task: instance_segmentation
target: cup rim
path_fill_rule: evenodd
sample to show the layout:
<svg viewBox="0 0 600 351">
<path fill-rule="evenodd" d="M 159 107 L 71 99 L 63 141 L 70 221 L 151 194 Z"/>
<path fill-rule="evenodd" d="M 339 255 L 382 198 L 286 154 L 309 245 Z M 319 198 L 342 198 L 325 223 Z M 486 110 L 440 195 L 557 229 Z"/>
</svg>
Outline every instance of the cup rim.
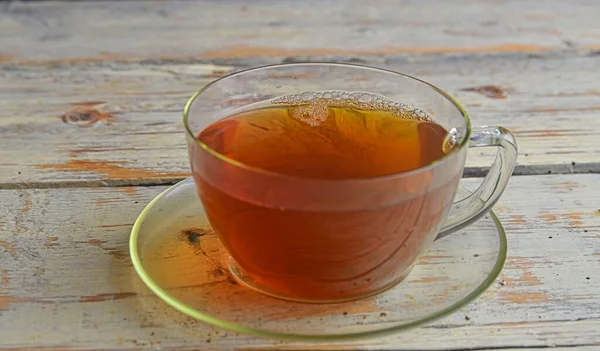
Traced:
<svg viewBox="0 0 600 351">
<path fill-rule="evenodd" d="M 452 95 L 432 84 L 421 79 L 396 71 L 364 65 L 344 63 L 322 62 L 308 62 L 304 63 L 288 63 L 264 65 L 238 71 L 231 73 L 210 82 L 194 93 L 188 100 L 185 105 L 183 115 L 183 120 L 187 135 L 193 139 L 198 146 L 213 156 L 229 164 L 254 172 L 266 175 L 293 179 L 312 180 L 326 182 L 364 182 L 385 180 L 390 179 L 417 174 L 430 170 L 450 160 L 467 146 L 470 139 L 472 127 L 470 118 L 467 112 L 457 100 Z M 194 102 L 201 94 L 212 86 L 223 80 L 251 72 L 275 68 L 294 67 L 299 66 L 334 66 L 372 71 L 394 75 L 410 79 L 416 81 L 429 87 L 449 101 L 460 113 L 464 119 L 466 127 L 466 132 L 463 139 L 460 144 L 444 156 L 425 166 L 407 171 L 392 174 L 361 178 L 323 179 L 325 178 L 309 178 L 267 170 L 259 167 L 255 167 L 233 159 L 222 154 L 211 148 L 196 137 L 192 131 L 189 124 L 189 116 L 190 110 Z"/>
</svg>

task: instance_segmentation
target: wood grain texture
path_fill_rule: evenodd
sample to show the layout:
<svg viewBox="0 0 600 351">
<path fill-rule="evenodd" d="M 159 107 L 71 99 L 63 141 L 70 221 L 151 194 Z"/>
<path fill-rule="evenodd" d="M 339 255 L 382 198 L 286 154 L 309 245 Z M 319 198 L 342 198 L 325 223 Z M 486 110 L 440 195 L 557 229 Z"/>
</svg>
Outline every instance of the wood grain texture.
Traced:
<svg viewBox="0 0 600 351">
<path fill-rule="evenodd" d="M 146 290 L 135 274 L 128 257 L 128 235 L 134 220 L 145 204 L 165 187 L 137 187 L 1 190 L 0 207 L 5 215 L 0 221 L 0 348 L 31 349 L 133 349 L 146 348 L 183 350 L 192 349 L 232 349 L 247 350 L 280 349 L 382 349 L 411 350 L 508 349 L 524 347 L 562 347 L 587 346 L 589 350 L 600 347 L 600 277 L 597 272 L 600 261 L 600 189 L 597 185 L 600 175 L 556 175 L 515 177 L 495 210 L 505 225 L 509 240 L 509 256 L 504 270 L 497 282 L 475 302 L 447 318 L 418 329 L 384 338 L 347 343 L 312 345 L 288 343 L 253 338 L 217 329 L 192 320 L 175 311 Z M 466 179 L 467 187 L 474 187 L 480 179 Z"/>
<path fill-rule="evenodd" d="M 94 185 L 130 185 L 171 183 L 184 177 L 188 171 L 182 116 L 183 104 L 193 92 L 215 78 L 244 67 L 237 65 L 215 65 L 202 61 L 181 63 L 154 62 L 138 63 L 91 63 L 38 67 L 10 64 L 0 65 L 0 188 Z M 386 56 L 378 59 L 365 58 L 364 63 L 416 75 L 445 89 L 457 97 L 471 114 L 474 125 L 502 125 L 514 131 L 521 149 L 516 174 L 600 172 L 600 94 L 596 72 L 600 71 L 600 57 L 567 52 L 531 57 L 523 54 L 481 55 L 467 55 L 450 58 L 439 56 Z M 494 148 L 473 149 L 469 154 L 467 175 L 480 176 L 491 162 Z M 272 63 L 274 59 L 260 59 L 251 64 Z"/>
<path fill-rule="evenodd" d="M 588 351 L 600 349 L 600 202 L 599 174 L 544 175 L 548 173 L 600 173 L 600 87 L 600 28 L 597 24 L 600 2 L 591 0 L 505 1 L 488 0 L 426 1 L 375 0 L 143 1 L 0 2 L 0 209 L 4 214 L 0 219 L 0 349 L 77 350 L 167 349 L 178 350 L 301 350 L 305 349 L 470 350 L 574 349 Z M 164 188 L 127 186 L 169 184 L 187 176 L 188 170 L 181 114 L 186 98 L 209 81 L 233 71 L 257 65 L 302 61 L 333 61 L 365 64 L 404 72 L 428 80 L 456 96 L 472 115 L 474 125 L 503 125 L 516 132 L 521 152 L 515 174 L 536 175 L 514 177 L 496 209 L 509 235 L 509 258 L 501 277 L 482 297 L 457 313 L 416 330 L 380 339 L 313 345 L 258 339 L 216 329 L 183 316 L 152 295 L 135 275 L 126 250 L 130 227 L 144 205 Z M 481 176 L 492 159 L 492 149 L 474 149 L 470 154 L 466 175 Z M 481 179 L 466 179 L 465 184 L 473 188 Z"/>
<path fill-rule="evenodd" d="M 3 61 L 36 63 L 49 61 L 62 63 L 157 58 L 193 58 L 216 59 L 226 58 L 318 56 L 331 55 L 369 55 L 503 52 L 543 52 L 575 47 L 582 50 L 600 50 L 600 34 L 597 29 L 596 15 L 600 10 L 600 5 L 592 0 L 579 0 L 566 3 L 559 0 L 546 1 L 542 7 L 537 1 L 482 1 L 464 0 L 448 2 L 432 1 L 371 0 L 331 1 L 312 0 L 299 2 L 291 0 L 281 1 L 194 1 L 142 2 L 126 0 L 108 3 L 97 1 L 76 3 L 49 1 L 41 3 L 11 2 L 0 8 L 0 56 Z"/>
</svg>

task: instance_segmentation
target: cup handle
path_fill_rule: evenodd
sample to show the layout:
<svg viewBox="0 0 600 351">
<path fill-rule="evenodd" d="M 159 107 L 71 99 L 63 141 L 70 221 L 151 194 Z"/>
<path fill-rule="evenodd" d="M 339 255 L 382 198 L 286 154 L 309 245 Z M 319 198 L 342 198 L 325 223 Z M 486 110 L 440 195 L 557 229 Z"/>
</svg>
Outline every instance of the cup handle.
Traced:
<svg viewBox="0 0 600 351">
<path fill-rule="evenodd" d="M 516 164 L 518 151 L 516 141 L 513 134 L 507 129 L 499 126 L 492 127 L 488 126 L 474 128 L 471 135 L 468 146 L 468 148 L 493 146 L 498 147 L 498 151 L 495 160 L 482 183 L 475 192 L 465 198 L 453 203 L 448 216 L 440 232 L 435 240 L 439 239 L 469 225 L 480 218 L 490 210 L 493 205 L 497 202 L 504 190 L 513 171 Z"/>
</svg>

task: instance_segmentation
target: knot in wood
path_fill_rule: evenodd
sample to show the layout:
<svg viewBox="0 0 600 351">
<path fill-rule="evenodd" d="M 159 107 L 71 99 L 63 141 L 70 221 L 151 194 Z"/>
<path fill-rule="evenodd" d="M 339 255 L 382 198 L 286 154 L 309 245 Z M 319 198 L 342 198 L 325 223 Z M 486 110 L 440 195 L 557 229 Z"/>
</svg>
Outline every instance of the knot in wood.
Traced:
<svg viewBox="0 0 600 351">
<path fill-rule="evenodd" d="M 92 107 L 88 106 L 78 106 L 66 112 L 66 113 L 61 116 L 61 119 L 64 123 L 76 125 L 82 127 L 89 127 L 103 120 L 110 119 L 113 117 L 113 114 L 109 112 L 104 112 Z"/>
</svg>

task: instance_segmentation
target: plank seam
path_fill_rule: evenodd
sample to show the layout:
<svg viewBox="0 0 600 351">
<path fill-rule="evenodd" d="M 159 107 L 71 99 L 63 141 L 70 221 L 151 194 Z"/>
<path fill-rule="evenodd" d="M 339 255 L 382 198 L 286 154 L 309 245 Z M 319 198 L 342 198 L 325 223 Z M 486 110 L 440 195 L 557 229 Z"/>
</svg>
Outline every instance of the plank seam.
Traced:
<svg viewBox="0 0 600 351">
<path fill-rule="evenodd" d="M 28 181 L 0 182 L 0 190 L 29 189 L 73 188 L 119 187 L 140 186 L 163 186 L 175 184 L 186 177 L 175 177 L 151 178 L 130 179 L 82 180 L 49 181 L 47 182 L 39 181 Z M 512 176 L 560 175 L 581 174 L 600 174 L 600 162 L 578 164 L 574 163 L 568 164 L 530 165 L 517 165 Z M 466 167 L 464 171 L 463 178 L 479 178 L 487 175 L 488 167 Z"/>
<path fill-rule="evenodd" d="M 261 65 L 281 63 L 324 62 L 338 62 L 374 65 L 378 63 L 383 64 L 425 62 L 431 62 L 436 59 L 447 61 L 493 59 L 501 58 L 506 59 L 562 59 L 584 57 L 595 57 L 600 56 L 600 50 L 590 49 L 569 48 L 565 47 L 545 52 L 485 52 L 427 53 L 417 54 L 413 53 L 399 54 L 367 54 L 288 56 L 276 56 L 272 57 L 262 56 L 238 58 L 234 57 L 210 58 L 202 58 L 193 56 L 176 58 L 151 58 L 147 57 L 131 58 L 98 59 L 85 62 L 77 62 L 76 58 L 52 59 L 17 59 L 0 63 L 0 70 L 16 70 L 20 68 L 52 66 L 56 68 L 61 66 L 76 67 L 109 67 L 116 64 L 127 65 L 160 66 L 178 64 L 188 65 L 209 64 L 217 66 L 233 66 L 238 69 Z"/>
</svg>

